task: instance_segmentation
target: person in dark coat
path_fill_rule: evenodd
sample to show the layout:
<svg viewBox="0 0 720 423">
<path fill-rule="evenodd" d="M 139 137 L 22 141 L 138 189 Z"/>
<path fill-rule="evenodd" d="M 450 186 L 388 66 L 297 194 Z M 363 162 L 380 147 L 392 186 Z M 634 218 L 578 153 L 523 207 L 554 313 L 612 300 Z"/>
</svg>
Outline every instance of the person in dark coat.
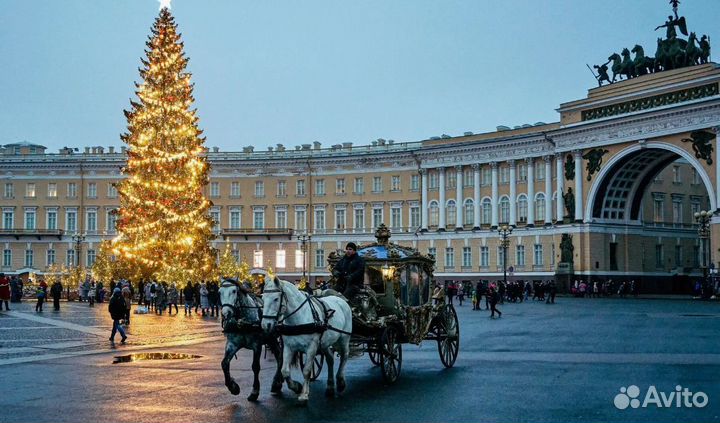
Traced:
<svg viewBox="0 0 720 423">
<path fill-rule="evenodd" d="M 63 286 L 59 280 L 56 280 L 51 287 L 50 291 L 51 295 L 53 298 L 54 310 L 59 312 L 60 308 L 60 298 L 63 290 Z"/>
<path fill-rule="evenodd" d="M 192 314 L 192 310 L 194 302 L 194 289 L 191 283 L 189 281 L 183 291 L 185 303 L 185 315 Z"/>
<path fill-rule="evenodd" d="M 353 300 L 363 285 L 364 280 L 365 260 L 357 254 L 357 247 L 355 243 L 349 242 L 346 246 L 346 255 L 338 262 L 333 271 L 333 275 L 336 280 L 335 290 L 342 293 L 349 300 Z"/>
<path fill-rule="evenodd" d="M 108 309 L 113 321 L 113 328 L 109 339 L 113 344 L 114 342 L 115 335 L 118 330 L 121 336 L 121 343 L 125 343 L 127 337 L 123 328 L 120 324 L 120 320 L 124 318 L 126 313 L 126 304 L 119 288 L 115 288 L 109 302 L 109 305 Z"/>
<path fill-rule="evenodd" d="M 9 312 L 9 302 L 11 299 L 11 293 L 10 280 L 4 274 L 0 273 L 0 310 L 2 310 L 2 303 L 6 304 L 5 305 L 5 309 Z"/>
<path fill-rule="evenodd" d="M 502 317 L 502 313 L 496 308 L 497 303 L 500 301 L 500 295 L 498 291 L 496 290 L 494 286 L 491 286 L 489 290 L 488 296 L 489 296 L 491 311 L 491 318 L 494 318 L 496 312 L 498 313 L 498 317 Z"/>
</svg>

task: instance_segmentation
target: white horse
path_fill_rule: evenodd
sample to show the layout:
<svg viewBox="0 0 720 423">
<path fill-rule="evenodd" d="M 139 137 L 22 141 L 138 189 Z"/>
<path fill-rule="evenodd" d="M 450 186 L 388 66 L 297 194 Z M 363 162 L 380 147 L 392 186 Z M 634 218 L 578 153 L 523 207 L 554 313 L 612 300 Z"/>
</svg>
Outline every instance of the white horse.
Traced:
<svg viewBox="0 0 720 423">
<path fill-rule="evenodd" d="M 254 375 L 253 388 L 247 399 L 251 401 L 256 401 L 259 395 L 260 384 L 259 380 L 260 364 L 260 358 L 263 345 L 267 345 L 276 359 L 277 367 L 270 392 L 275 394 L 281 392 L 283 379 L 280 371 L 282 358 L 279 343 L 278 335 L 274 333 L 264 333 L 260 326 L 260 310 L 262 310 L 262 301 L 234 279 L 224 279 L 219 290 L 219 294 L 222 306 L 221 310 L 223 331 L 226 337 L 225 354 L 221 364 L 225 379 L 225 384 L 233 395 L 239 395 L 240 388 L 230 374 L 230 362 L 240 348 L 252 349 L 253 353 L 252 371 Z"/>
<path fill-rule="evenodd" d="M 335 396 L 334 361 L 334 352 L 339 353 L 340 361 L 337 373 L 337 393 L 343 392 L 346 386 L 344 371 L 349 352 L 349 343 L 352 330 L 352 312 L 345 299 L 334 296 L 316 298 L 300 290 L 292 283 L 279 280 L 277 277 L 266 282 L 263 293 L 263 305 L 262 328 L 267 333 L 271 333 L 277 327 L 283 338 L 283 356 L 282 375 L 290 389 L 298 394 L 298 405 L 307 405 L 309 395 L 310 379 L 313 366 L 313 358 L 319 352 L 323 354 L 326 360 L 328 373 L 326 395 L 330 397 Z M 304 381 L 303 385 L 292 379 L 290 373 L 290 364 L 293 357 L 297 357 L 297 352 L 303 352 L 308 359 L 303 369 Z"/>
</svg>

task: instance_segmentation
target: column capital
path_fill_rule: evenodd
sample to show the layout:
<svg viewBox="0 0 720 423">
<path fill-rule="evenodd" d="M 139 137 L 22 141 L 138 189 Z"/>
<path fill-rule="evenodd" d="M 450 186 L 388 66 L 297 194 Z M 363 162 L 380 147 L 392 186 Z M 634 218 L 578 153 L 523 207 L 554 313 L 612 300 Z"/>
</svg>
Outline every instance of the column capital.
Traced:
<svg viewBox="0 0 720 423">
<path fill-rule="evenodd" d="M 555 157 L 556 160 L 560 160 L 560 161 L 564 160 L 564 153 L 555 153 L 554 157 Z"/>
<path fill-rule="evenodd" d="M 582 150 L 576 149 L 577 150 L 573 150 L 572 152 L 575 158 L 581 158 L 582 154 Z"/>
<path fill-rule="evenodd" d="M 528 157 L 523 160 L 527 163 L 527 164 L 529 167 L 533 167 L 534 165 L 534 163 L 535 157 Z"/>
<path fill-rule="evenodd" d="M 474 164 L 471 164 L 471 168 L 476 171 L 480 170 L 480 164 L 476 163 L 472 163 Z"/>
<path fill-rule="evenodd" d="M 514 168 L 516 165 L 516 161 L 513 159 L 509 159 L 511 160 L 507 160 L 507 162 L 509 166 L 509 167 Z"/>
<path fill-rule="evenodd" d="M 544 157 L 543 155 L 543 160 L 547 163 L 551 162 L 551 161 L 553 157 L 552 155 L 545 155 Z"/>
<path fill-rule="evenodd" d="M 418 173 L 421 175 L 423 175 L 427 174 L 427 169 L 423 168 L 419 168 L 421 169 L 418 169 Z"/>
<path fill-rule="evenodd" d="M 456 171 L 457 172 L 461 172 L 463 167 L 462 165 L 455 165 L 454 168 Z"/>
<path fill-rule="evenodd" d="M 440 173 L 444 174 L 445 172 L 445 167 L 439 167 L 435 169 L 439 170 L 437 171 Z"/>
<path fill-rule="evenodd" d="M 490 162 L 490 165 L 493 170 L 497 170 L 498 166 L 498 162 Z"/>
</svg>

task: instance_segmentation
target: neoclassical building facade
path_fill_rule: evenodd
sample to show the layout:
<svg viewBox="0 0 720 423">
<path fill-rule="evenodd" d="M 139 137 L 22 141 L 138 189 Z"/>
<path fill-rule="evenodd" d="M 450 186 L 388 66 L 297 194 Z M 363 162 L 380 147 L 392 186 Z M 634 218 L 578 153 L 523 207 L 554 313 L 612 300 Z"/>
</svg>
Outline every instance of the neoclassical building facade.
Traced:
<svg viewBox="0 0 720 423">
<path fill-rule="evenodd" d="M 318 142 L 287 149 L 281 145 L 261 152 L 240 145 L 235 153 L 208 149 L 211 177 L 206 193 L 213 203 L 217 249 L 229 248 L 237 258 L 256 266 L 271 267 L 280 275 L 293 281 L 307 274 L 312 281 L 328 277 L 327 256 L 350 240 L 360 243 L 372 241 L 375 228 L 382 222 L 392 229 L 392 240 L 435 255 L 438 280 L 475 281 L 503 278 L 504 252 L 497 229 L 505 224 L 513 228 L 505 262 L 511 279 L 597 278 L 636 279 L 647 292 L 676 292 L 684 289 L 689 279 L 718 262 L 716 217 L 712 221 L 710 239 L 703 245 L 693 215 L 702 210 L 716 211 L 720 176 L 715 131 L 720 122 L 720 69 L 713 63 L 653 74 L 590 90 L 586 98 L 560 105 L 558 122 L 503 128 L 491 133 L 436 137 L 407 143 L 378 139 L 369 145 L 337 144 L 325 148 Z M 92 265 L 100 241 L 114 237 L 114 211 L 120 204 L 114 184 L 122 177 L 125 149 L 96 147 L 66 148 L 52 154 L 40 145 L 17 142 L 0 148 L 2 272 L 23 274 L 42 271 L 51 263 Z"/>
</svg>

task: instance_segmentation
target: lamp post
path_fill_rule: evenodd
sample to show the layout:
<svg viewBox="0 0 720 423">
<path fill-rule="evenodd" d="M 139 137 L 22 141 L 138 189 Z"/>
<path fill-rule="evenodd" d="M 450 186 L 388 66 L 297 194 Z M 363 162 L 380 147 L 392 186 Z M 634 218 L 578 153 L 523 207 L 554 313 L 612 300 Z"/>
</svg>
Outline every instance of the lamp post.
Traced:
<svg viewBox="0 0 720 423">
<path fill-rule="evenodd" d="M 512 226 L 506 225 L 508 224 L 504 224 L 498 227 L 498 232 L 501 237 L 501 246 L 503 249 L 503 281 L 505 286 L 507 286 L 507 256 L 509 244 L 510 243 L 509 236 L 513 230 Z"/>
<path fill-rule="evenodd" d="M 694 217 L 698 225 L 698 233 L 701 243 L 701 259 L 700 263 L 703 273 L 703 284 L 707 287 L 708 265 L 708 245 L 710 233 L 710 221 L 712 217 L 712 212 L 702 211 L 694 213 Z"/>
<path fill-rule="evenodd" d="M 78 232 L 76 232 L 72 237 L 72 238 L 75 243 L 75 266 L 78 267 L 80 266 L 80 257 L 82 245 L 82 243 L 85 239 L 84 235 Z"/>
<path fill-rule="evenodd" d="M 303 255 L 302 264 L 302 278 L 306 283 L 309 287 L 309 281 L 306 280 L 306 272 L 307 266 L 306 268 L 307 253 L 308 245 L 310 242 L 312 237 L 308 234 L 302 234 L 297 236 L 298 239 L 301 243 L 301 250 Z"/>
</svg>

